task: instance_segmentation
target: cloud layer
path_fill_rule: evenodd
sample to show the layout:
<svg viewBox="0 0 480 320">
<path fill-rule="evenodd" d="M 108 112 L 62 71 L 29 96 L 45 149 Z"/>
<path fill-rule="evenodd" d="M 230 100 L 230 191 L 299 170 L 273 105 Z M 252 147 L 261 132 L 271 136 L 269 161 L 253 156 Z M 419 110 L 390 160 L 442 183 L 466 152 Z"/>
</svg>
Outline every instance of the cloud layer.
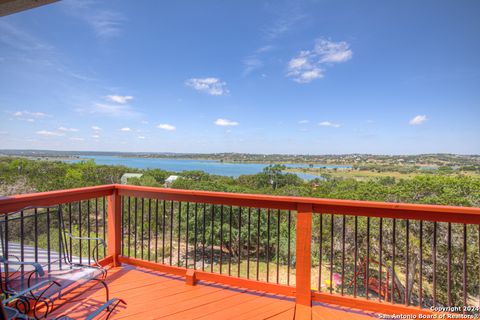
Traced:
<svg viewBox="0 0 480 320">
<path fill-rule="evenodd" d="M 340 127 L 340 124 L 335 123 L 328 121 L 323 121 L 319 123 L 319 126 L 331 127 L 336 128 Z"/>
<path fill-rule="evenodd" d="M 409 124 L 412 125 L 419 125 L 425 122 L 427 119 L 426 115 L 417 115 L 409 121 Z"/>
<path fill-rule="evenodd" d="M 124 104 L 128 103 L 128 101 L 133 99 L 135 97 L 131 96 L 113 95 L 108 95 L 107 97 L 110 101 L 115 102 L 120 104 Z"/>
<path fill-rule="evenodd" d="M 170 124 L 160 124 L 156 126 L 158 127 L 156 128 L 162 129 L 168 131 L 175 131 L 176 129 L 176 127 Z"/>
<path fill-rule="evenodd" d="M 210 95 L 216 96 L 220 96 L 225 95 L 229 93 L 226 82 L 222 81 L 218 78 L 212 77 L 205 78 L 193 78 L 189 79 L 184 83 L 188 86 L 198 91 L 204 92 Z"/>
<path fill-rule="evenodd" d="M 238 126 L 239 124 L 239 122 L 226 119 L 218 118 L 215 122 L 216 125 L 221 126 Z"/>
<path fill-rule="evenodd" d="M 323 39 L 316 39 L 313 50 L 303 50 L 295 57 L 289 61 L 287 69 L 287 76 L 291 77 L 293 80 L 299 83 L 307 83 L 319 78 L 324 77 L 325 68 L 334 64 L 345 62 L 351 59 L 353 54 L 349 44 L 346 42 L 334 42 Z"/>
</svg>

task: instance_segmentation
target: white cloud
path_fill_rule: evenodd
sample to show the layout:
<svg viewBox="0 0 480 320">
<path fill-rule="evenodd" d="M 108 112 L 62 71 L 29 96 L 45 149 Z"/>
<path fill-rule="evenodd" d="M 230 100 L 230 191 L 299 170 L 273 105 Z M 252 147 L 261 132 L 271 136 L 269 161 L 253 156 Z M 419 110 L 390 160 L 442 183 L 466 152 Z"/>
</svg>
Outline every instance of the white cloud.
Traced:
<svg viewBox="0 0 480 320">
<path fill-rule="evenodd" d="M 139 114 L 130 107 L 131 106 L 119 104 L 113 105 L 114 104 L 95 103 L 91 111 L 89 112 L 94 113 L 99 113 L 115 117 L 127 117 L 138 116 Z"/>
<path fill-rule="evenodd" d="M 252 72 L 262 67 L 263 67 L 264 64 L 262 60 L 262 55 L 267 52 L 272 50 L 274 46 L 268 45 L 261 47 L 254 51 L 254 53 L 249 56 L 245 58 L 243 62 L 244 66 L 243 76 L 246 76 Z"/>
<path fill-rule="evenodd" d="M 272 41 L 290 32 L 297 25 L 307 20 L 308 16 L 305 12 L 301 7 L 300 2 L 292 1 L 291 2 L 283 3 L 280 8 L 274 5 L 270 7 L 275 15 L 275 19 L 270 25 L 263 29 L 263 31 L 268 41 Z"/>
<path fill-rule="evenodd" d="M 226 95 L 230 92 L 228 91 L 226 82 L 220 80 L 220 79 L 213 77 L 209 77 L 205 78 L 193 78 L 186 80 L 185 84 L 190 87 L 198 91 L 204 92 L 210 95 L 217 96 Z"/>
<path fill-rule="evenodd" d="M 170 124 L 160 124 L 156 126 L 158 127 L 156 128 L 162 129 L 168 131 L 175 131 L 176 129 L 176 127 Z"/>
<path fill-rule="evenodd" d="M 97 131 L 102 131 L 102 128 L 101 128 L 97 126 L 93 126 L 90 128 L 94 131 L 99 132 Z"/>
<path fill-rule="evenodd" d="M 233 121 L 226 119 L 218 118 L 215 122 L 216 125 L 221 126 L 238 126 L 239 124 L 239 122 Z"/>
<path fill-rule="evenodd" d="M 138 136 L 138 139 L 145 139 L 145 136 Z"/>
<path fill-rule="evenodd" d="M 100 137 L 99 135 L 92 135 L 92 138 L 97 139 L 101 138 Z"/>
<path fill-rule="evenodd" d="M 315 79 L 322 78 L 324 77 L 324 71 L 327 66 L 348 61 L 352 58 L 353 53 L 348 43 L 343 41 L 341 42 L 334 42 L 323 39 L 316 39 L 313 50 L 304 50 L 299 53 L 298 56 L 291 59 L 288 64 L 287 71 L 287 76 L 291 77 L 295 81 L 301 83 L 308 83 Z"/>
<path fill-rule="evenodd" d="M 85 139 L 84 138 L 76 137 L 73 137 L 69 138 L 69 140 L 76 141 L 84 141 Z"/>
<path fill-rule="evenodd" d="M 79 130 L 75 128 L 69 128 L 61 126 L 61 127 L 58 128 L 58 130 L 65 132 L 78 132 Z"/>
<path fill-rule="evenodd" d="M 128 127 L 124 127 L 120 129 L 120 131 L 127 132 L 131 132 L 132 130 L 132 129 Z"/>
<path fill-rule="evenodd" d="M 309 120 L 301 120 L 297 122 L 300 124 L 305 124 L 309 123 Z"/>
<path fill-rule="evenodd" d="M 42 112 L 19 111 L 17 111 L 15 112 L 11 113 L 15 118 L 15 119 L 30 122 L 35 122 L 36 119 L 40 119 L 48 116 L 46 114 Z"/>
<path fill-rule="evenodd" d="M 121 104 L 125 104 L 129 102 L 129 100 L 133 100 L 134 97 L 133 96 L 129 96 L 113 95 L 108 95 L 107 97 L 110 101 Z"/>
<path fill-rule="evenodd" d="M 98 6 L 94 5 L 94 1 L 77 0 L 63 1 L 67 13 L 81 20 L 93 29 L 97 36 L 104 38 L 119 36 L 124 21 L 126 20 L 123 14 L 110 10 L 97 10 Z"/>
<path fill-rule="evenodd" d="M 340 127 L 340 124 L 329 122 L 331 121 L 323 121 L 318 124 L 321 126 L 323 126 L 336 128 Z"/>
<path fill-rule="evenodd" d="M 425 122 L 427 119 L 426 115 L 417 115 L 409 121 L 409 124 L 412 125 L 419 125 Z"/>
<path fill-rule="evenodd" d="M 63 136 L 64 134 L 65 133 L 57 132 L 49 131 L 45 130 L 41 130 L 36 132 L 37 135 L 50 136 Z"/>
<path fill-rule="evenodd" d="M 243 74 L 245 76 L 249 74 L 255 70 L 260 68 L 263 66 L 263 62 L 262 61 L 258 56 L 254 55 L 248 57 L 243 61 L 244 65 L 244 69 Z"/>
</svg>

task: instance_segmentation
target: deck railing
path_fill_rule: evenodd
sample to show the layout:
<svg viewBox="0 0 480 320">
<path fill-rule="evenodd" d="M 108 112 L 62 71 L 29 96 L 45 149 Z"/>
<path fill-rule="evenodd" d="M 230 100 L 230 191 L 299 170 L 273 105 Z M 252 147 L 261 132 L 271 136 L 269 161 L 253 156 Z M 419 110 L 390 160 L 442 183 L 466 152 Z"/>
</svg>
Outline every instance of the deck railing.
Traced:
<svg viewBox="0 0 480 320">
<path fill-rule="evenodd" d="M 102 186 L 15 196 L 0 199 L 0 213 L 4 214 L 33 206 L 62 205 L 65 220 L 74 233 L 107 238 L 108 250 L 104 261 L 118 265 L 123 262 L 183 276 L 192 284 L 200 279 L 296 297 L 298 315 L 308 314 L 312 301 L 330 303 L 387 313 L 433 313 L 432 307 L 459 307 L 458 312 L 473 313 L 480 302 L 480 209 L 476 208 L 355 201 L 167 189 L 121 185 Z M 81 259 L 90 259 L 81 248 L 74 248 Z M 23 215 L 17 224 L 24 226 Z M 20 238 L 22 250 L 26 242 Z M 29 244 L 38 247 L 38 241 Z"/>
</svg>

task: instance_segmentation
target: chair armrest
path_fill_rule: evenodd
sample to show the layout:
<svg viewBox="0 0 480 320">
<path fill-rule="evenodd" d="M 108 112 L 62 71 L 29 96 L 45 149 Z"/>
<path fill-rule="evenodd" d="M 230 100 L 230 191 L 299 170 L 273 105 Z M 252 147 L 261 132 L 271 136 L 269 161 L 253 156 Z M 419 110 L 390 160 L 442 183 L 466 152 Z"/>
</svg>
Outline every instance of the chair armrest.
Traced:
<svg viewBox="0 0 480 320">
<path fill-rule="evenodd" d="M 69 232 L 65 232 L 69 238 L 76 240 L 84 240 L 95 241 L 99 241 L 102 245 L 106 246 L 106 243 L 104 239 L 97 237 L 84 237 L 74 236 L 70 233 Z"/>
<path fill-rule="evenodd" d="M 105 303 L 100 307 L 93 313 L 86 318 L 86 320 L 93 320 L 96 316 L 100 315 L 102 311 L 106 309 L 111 313 L 116 307 L 119 303 L 126 305 L 126 303 L 124 300 L 117 298 L 113 298 L 111 299 Z M 115 305 L 110 309 L 108 309 L 111 305 Z"/>
<path fill-rule="evenodd" d="M 35 272 L 40 276 L 44 276 L 44 271 L 42 267 L 39 263 L 33 262 L 25 262 L 21 261 L 7 260 L 3 258 L 0 258 L 0 263 L 14 265 L 30 265 L 34 267 L 35 268 Z"/>
<path fill-rule="evenodd" d="M 45 280 L 34 285 L 9 297 L 9 298 L 2 301 L 3 304 L 6 305 L 16 299 L 32 291 L 45 286 L 50 284 L 50 286 L 54 284 L 60 287 L 60 285 L 58 282 L 50 280 Z"/>
</svg>

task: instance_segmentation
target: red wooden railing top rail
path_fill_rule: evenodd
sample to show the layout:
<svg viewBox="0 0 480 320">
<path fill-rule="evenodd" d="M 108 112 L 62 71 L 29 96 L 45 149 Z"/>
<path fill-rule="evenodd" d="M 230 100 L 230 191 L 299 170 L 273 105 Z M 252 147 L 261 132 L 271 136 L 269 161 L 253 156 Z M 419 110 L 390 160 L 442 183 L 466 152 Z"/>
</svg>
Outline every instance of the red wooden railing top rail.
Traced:
<svg viewBox="0 0 480 320">
<path fill-rule="evenodd" d="M 418 220 L 475 224 L 480 224 L 480 208 L 376 202 L 264 195 L 170 189 L 114 184 L 99 186 L 11 196 L 0 198 L 0 215 L 27 207 L 55 205 L 99 197 L 108 196 L 108 254 L 115 265 L 119 265 L 122 260 L 134 264 L 136 259 L 126 259 L 121 256 L 121 196 L 128 196 L 167 200 L 236 206 L 291 210 L 297 211 L 296 238 L 296 287 L 294 288 L 273 284 L 262 284 L 252 280 L 233 278 L 223 275 L 211 274 L 207 272 L 199 272 L 199 279 L 222 282 L 230 285 L 243 286 L 259 290 L 271 290 L 276 293 L 296 295 L 298 318 L 308 318 L 309 308 L 313 295 L 323 301 L 351 306 L 355 306 L 382 312 L 413 312 L 430 313 L 427 310 L 356 298 L 333 295 L 326 293 L 312 293 L 310 288 L 311 256 L 312 214 L 322 213 Z M 139 264 L 152 267 L 153 263 L 138 261 Z M 178 273 L 181 268 L 171 269 Z M 168 266 L 162 266 L 165 270 L 169 271 Z"/>
<path fill-rule="evenodd" d="M 311 205 L 313 212 L 318 213 L 349 214 L 348 215 L 392 218 L 476 224 L 480 224 L 480 208 L 452 206 L 414 204 L 365 201 L 283 196 L 277 196 L 257 194 L 245 194 L 189 190 L 146 187 L 127 185 L 112 184 L 99 186 L 17 195 L 4 197 L 0 197 L 0 214 L 21 209 L 28 206 L 51 205 L 110 195 L 117 191 L 120 196 L 138 196 L 164 200 L 187 201 L 203 203 L 244 206 L 289 210 L 297 210 L 299 204 Z"/>
</svg>

